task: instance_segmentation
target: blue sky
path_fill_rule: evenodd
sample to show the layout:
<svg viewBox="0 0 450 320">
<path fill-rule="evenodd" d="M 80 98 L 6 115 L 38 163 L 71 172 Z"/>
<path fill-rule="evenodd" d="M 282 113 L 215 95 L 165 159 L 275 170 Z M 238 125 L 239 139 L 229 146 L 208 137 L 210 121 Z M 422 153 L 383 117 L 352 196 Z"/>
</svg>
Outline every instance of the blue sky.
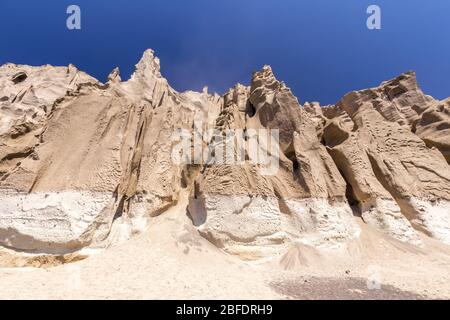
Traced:
<svg viewBox="0 0 450 320">
<path fill-rule="evenodd" d="M 253 71 L 260 69 L 265 64 L 271 64 L 278 78 L 288 84 L 301 101 L 319 101 L 324 104 L 333 103 L 349 91 L 374 86 L 405 71 L 415 70 L 423 91 L 440 99 L 450 96 L 450 0 L 276 0 L 70 0 L 0 0 L 0 64 L 7 62 L 36 65 L 46 64 L 65 65 L 71 63 L 102 81 L 115 66 L 120 67 L 123 79 L 128 79 L 145 48 L 153 48 L 161 61 L 163 74 L 174 88 L 180 91 L 190 89 L 199 90 L 205 85 L 209 85 L 211 91 L 222 93 L 237 82 L 248 84 Z M 71 4 L 80 5 L 82 12 L 82 30 L 71 31 L 66 28 L 66 7 Z M 371 4 L 380 5 L 382 12 L 382 29 L 374 31 L 366 29 L 366 9 Z"/>
</svg>

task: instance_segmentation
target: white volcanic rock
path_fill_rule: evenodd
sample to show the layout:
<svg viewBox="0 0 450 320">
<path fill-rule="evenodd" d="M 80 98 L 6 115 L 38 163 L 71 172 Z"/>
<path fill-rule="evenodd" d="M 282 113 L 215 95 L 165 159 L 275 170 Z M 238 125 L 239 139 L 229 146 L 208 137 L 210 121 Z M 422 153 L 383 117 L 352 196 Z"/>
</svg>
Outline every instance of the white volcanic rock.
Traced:
<svg viewBox="0 0 450 320">
<path fill-rule="evenodd" d="M 181 214 L 188 214 L 197 231 L 212 243 L 226 251 L 247 259 L 263 258 L 286 252 L 293 244 L 330 250 L 346 248 L 359 239 L 361 231 L 357 218 L 399 240 L 423 246 L 421 233 L 450 244 L 450 171 L 448 163 L 448 101 L 439 102 L 421 92 L 412 73 L 407 73 L 376 88 L 349 93 L 337 105 L 322 107 L 317 103 L 306 103 L 303 107 L 285 84 L 277 80 L 269 65 L 254 73 L 250 86 L 236 85 L 223 96 L 194 91 L 176 92 L 162 76 L 159 61 L 152 50 L 146 50 L 129 81 L 122 82 L 117 67 L 110 74 L 105 85 L 73 67 L 33 67 L 8 64 L 0 67 L 0 244 L 11 249 L 37 253 L 65 254 L 87 247 L 104 247 L 127 239 L 146 228 L 154 216 L 160 215 L 177 205 L 184 194 L 189 194 L 189 203 Z M 209 129 L 215 129 L 217 135 L 203 137 L 199 143 L 205 152 L 203 161 L 174 162 L 174 134 L 187 131 L 190 142 Z M 235 159 L 234 163 L 207 162 L 205 158 L 220 160 L 226 145 L 224 138 L 231 132 L 234 143 L 226 159 Z M 260 136 L 254 141 L 254 133 L 263 130 L 279 130 L 279 141 L 268 141 Z M 254 161 L 266 153 L 270 160 L 265 163 Z M 191 155 L 198 156 L 194 147 L 189 145 Z"/>
<path fill-rule="evenodd" d="M 140 219 L 160 213 L 176 202 L 181 185 L 180 173 L 183 169 L 171 162 L 172 135 L 177 128 L 190 128 L 196 116 L 213 119 L 221 98 L 198 93 L 179 94 L 173 90 L 159 72 L 159 62 L 148 49 L 138 64 L 136 71 L 129 81 L 121 83 L 118 70 L 112 71 L 107 86 L 95 81 L 84 81 L 76 86 L 62 89 L 62 84 L 45 84 L 56 91 L 54 96 L 42 95 L 48 99 L 43 102 L 52 104 L 37 123 L 35 131 L 24 131 L 12 136 L 12 129 L 2 136 L 0 188 L 0 195 L 5 201 L 0 217 L 6 217 L 1 223 L 1 228 L 5 230 L 0 241 L 4 246 L 33 251 L 65 251 L 72 251 L 87 245 L 95 245 L 107 239 L 113 221 L 133 225 L 135 218 Z M 65 210 L 66 194 L 77 194 L 84 205 L 77 207 L 84 224 L 72 221 L 73 210 Z M 43 202 L 44 209 L 23 209 L 21 203 L 41 199 L 43 194 L 49 194 L 51 202 Z M 55 225 L 46 236 L 41 233 L 56 216 L 66 222 Z M 9 72 L 5 92 L 14 92 L 15 86 L 24 84 L 11 82 Z M 50 75 L 62 73 L 60 68 L 42 67 Z M 67 81 L 73 84 L 80 77 L 72 66 L 64 72 L 73 73 L 74 80 Z M 24 82 L 33 80 L 33 74 L 26 68 L 21 68 L 31 74 Z M 36 78 L 34 86 L 40 87 L 41 78 Z M 74 224 L 80 225 L 75 233 L 71 229 Z M 104 204 L 92 206 L 90 202 L 99 203 Z M 29 239 L 29 246 L 21 238 Z M 26 224 L 21 228 L 15 227 L 21 223 Z M 11 102 L 9 108 L 16 107 Z"/>
<path fill-rule="evenodd" d="M 239 85 L 225 95 L 224 106 L 217 120 L 217 129 L 224 130 L 228 128 L 247 130 L 254 129 L 279 129 L 280 149 L 276 159 L 280 166 L 273 174 L 263 175 L 258 166 L 247 160 L 238 166 L 207 166 L 198 180 L 199 187 L 194 197 L 195 204 L 190 211 L 200 210 L 205 215 L 201 219 L 200 232 L 220 247 L 230 252 L 249 257 L 260 257 L 281 249 L 288 243 L 299 242 L 320 247 L 335 247 L 357 238 L 359 234 L 359 228 L 353 218 L 353 214 L 345 198 L 345 182 L 325 148 L 318 139 L 315 123 L 309 114 L 300 108 L 298 101 L 284 84 L 276 80 L 270 67 L 266 66 L 261 71 L 254 74 L 251 87 L 247 88 Z M 250 149 L 244 147 L 247 158 L 251 159 Z"/>
<path fill-rule="evenodd" d="M 0 213 L 0 240 L 4 246 L 12 248 L 34 252 L 64 253 L 68 251 L 79 249 L 89 244 L 94 233 L 108 232 L 112 222 L 112 217 L 108 217 L 108 210 L 112 200 L 112 194 L 105 193 L 69 191 L 45 193 L 41 192 L 25 193 L 12 190 L 2 190 L 0 197 Z"/>
</svg>

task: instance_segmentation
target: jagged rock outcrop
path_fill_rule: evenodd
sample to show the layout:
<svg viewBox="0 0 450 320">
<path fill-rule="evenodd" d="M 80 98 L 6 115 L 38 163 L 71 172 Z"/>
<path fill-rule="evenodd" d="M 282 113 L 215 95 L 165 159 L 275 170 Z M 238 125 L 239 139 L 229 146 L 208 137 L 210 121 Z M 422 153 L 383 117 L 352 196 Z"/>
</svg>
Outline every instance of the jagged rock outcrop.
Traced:
<svg viewBox="0 0 450 320">
<path fill-rule="evenodd" d="M 364 134 L 355 133 L 347 130 L 341 119 L 337 118 L 330 121 L 324 129 L 324 133 L 323 138 L 336 164 L 345 178 L 348 184 L 348 198 L 352 200 L 352 205 L 357 206 L 361 215 L 366 222 L 388 233 L 398 239 L 419 244 L 420 242 L 419 238 L 407 219 L 402 214 L 400 208 L 389 192 L 383 187 L 382 183 L 378 180 L 367 151 L 370 140 L 366 139 Z"/>
<path fill-rule="evenodd" d="M 339 118 L 331 119 L 324 130 L 324 140 L 344 176 L 352 188 L 352 192 L 358 203 L 364 220 L 400 239 L 417 243 L 419 240 L 413 227 L 445 242 L 449 242 L 450 228 L 448 217 L 449 212 L 450 170 L 441 153 L 436 149 L 427 147 L 424 141 L 412 132 L 410 126 L 414 126 L 424 115 L 424 110 L 429 110 L 432 99 L 422 95 L 412 73 L 407 73 L 394 80 L 382 83 L 380 87 L 347 94 L 335 107 L 345 113 L 352 119 L 354 126 L 352 132 L 345 128 Z M 414 109 L 422 113 L 413 115 Z"/>
<path fill-rule="evenodd" d="M 32 110 L 38 115 L 20 119 L 20 123 L 36 125 L 36 130 L 18 137 L 10 135 L 17 123 L 4 133 L 9 139 L 2 139 L 3 153 L 1 165 L 4 170 L 0 178 L 1 197 L 0 212 L 0 242 L 6 246 L 28 251 L 65 252 L 74 250 L 105 240 L 111 233 L 130 233 L 145 226 L 145 217 L 161 212 L 176 201 L 180 185 L 179 168 L 171 163 L 171 134 L 182 125 L 189 127 L 197 113 L 204 115 L 213 114 L 217 102 L 204 95 L 191 93 L 177 94 L 160 75 L 158 61 L 150 49 L 144 55 L 131 79 L 126 82 L 119 82 L 118 69 L 113 72 L 107 85 L 101 85 L 95 80 L 79 82 L 84 76 L 71 67 L 63 74 L 72 74 L 52 83 L 44 83 L 46 88 L 41 98 L 39 90 L 29 89 L 41 85 L 40 78 L 34 80 L 32 72 L 21 85 L 28 89 L 15 88 L 16 84 L 6 84 L 3 93 L 27 90 L 34 93 L 29 100 L 22 98 L 20 102 L 30 108 L 41 108 L 37 99 L 42 98 L 43 107 L 52 103 L 46 110 Z M 62 73 L 62 68 L 45 67 L 35 73 L 40 77 L 51 77 Z M 12 97 L 5 110 L 21 110 L 22 105 L 16 106 L 17 98 Z M 11 139 L 21 151 L 10 151 Z M 113 226 L 113 221 L 120 222 L 117 232 Z M 2 117 L 2 122 L 10 119 Z"/>
<path fill-rule="evenodd" d="M 238 84 L 223 96 L 208 94 L 206 86 L 203 92 L 176 92 L 161 75 L 159 61 L 151 50 L 146 50 L 129 81 L 121 81 L 119 68 L 114 69 L 104 84 L 73 67 L 33 67 L 8 64 L 0 67 L 0 245 L 27 252 L 66 253 L 86 247 L 106 246 L 129 237 L 147 226 L 153 216 L 162 214 L 187 194 L 189 199 L 186 211 L 199 233 L 224 250 L 251 259 L 279 253 L 292 243 L 330 249 L 342 247 L 357 240 L 361 231 L 354 217 L 360 215 L 365 222 L 397 239 L 421 245 L 421 233 L 450 244 L 450 168 L 445 159 L 449 160 L 449 101 L 439 102 L 421 92 L 413 73 L 407 73 L 376 88 L 350 93 L 335 105 L 323 107 L 318 103 L 306 103 L 302 106 L 284 83 L 277 80 L 269 65 L 254 73 L 250 86 Z"/>
<path fill-rule="evenodd" d="M 435 147 L 441 152 L 450 164 L 450 99 L 446 99 L 446 100 L 432 105 L 422 113 L 420 118 L 416 123 L 414 129 L 415 133 L 430 147 Z"/>
<path fill-rule="evenodd" d="M 394 79 L 382 83 L 379 87 L 365 90 L 359 92 L 360 96 L 364 96 L 363 101 L 359 103 L 367 102 L 371 103 L 374 109 L 382 115 L 385 120 L 392 122 L 396 122 L 401 126 L 406 125 L 430 147 L 435 147 L 442 152 L 449 162 L 450 138 L 449 132 L 450 122 L 450 112 L 448 100 L 440 102 L 424 94 L 419 86 L 414 72 L 407 72 Z M 338 107 L 325 108 L 324 114 L 329 118 L 334 118 L 342 110 Z M 358 107 L 358 105 L 348 106 L 351 108 Z M 350 93 L 348 99 L 352 98 Z"/>
<path fill-rule="evenodd" d="M 50 66 L 34 67 L 20 65 L 6 64 L 0 67 L 0 157 L 1 161 L 0 168 L 0 176 L 4 175 L 15 167 L 21 159 L 31 154 L 36 157 L 33 153 L 34 146 L 40 142 L 38 138 L 42 131 L 45 119 L 49 116 L 56 103 L 70 91 L 76 89 L 81 83 L 97 83 L 97 80 L 78 70 L 72 65 L 65 67 L 54 67 Z"/>
<path fill-rule="evenodd" d="M 297 100 L 283 82 L 277 81 L 270 67 L 265 66 L 261 71 L 254 73 L 250 89 L 238 85 L 225 96 L 225 104 L 217 122 L 220 131 L 226 128 L 239 129 L 246 132 L 261 129 L 279 129 L 279 149 L 275 155 L 279 168 L 272 174 L 262 174 L 257 165 L 252 163 L 250 146 L 244 146 L 243 150 L 248 160 L 237 166 L 208 166 L 201 177 L 198 190 L 202 198 L 202 211 L 205 217 L 199 231 L 212 241 L 228 251 L 251 257 L 263 255 L 265 249 L 296 241 L 315 246 L 335 246 L 358 237 L 359 229 L 353 220 L 352 212 L 345 198 L 345 183 L 329 154 L 318 138 L 315 124 L 310 115 L 301 108 Z M 258 140 L 260 148 L 265 149 L 262 143 Z M 199 205 L 192 209 L 198 209 Z"/>
</svg>

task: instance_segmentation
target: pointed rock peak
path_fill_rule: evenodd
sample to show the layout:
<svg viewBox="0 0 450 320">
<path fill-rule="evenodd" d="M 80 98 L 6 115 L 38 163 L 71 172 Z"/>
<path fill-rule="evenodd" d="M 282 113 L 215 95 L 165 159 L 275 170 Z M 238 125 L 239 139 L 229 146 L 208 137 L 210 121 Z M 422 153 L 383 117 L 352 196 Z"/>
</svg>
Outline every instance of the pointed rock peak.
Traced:
<svg viewBox="0 0 450 320">
<path fill-rule="evenodd" d="M 275 91 L 284 91 L 288 92 L 292 94 L 290 88 L 282 81 L 277 80 L 273 72 L 271 67 L 265 64 L 261 70 L 253 73 L 253 75 L 250 90 L 252 96 L 255 92 L 259 95 L 263 93 L 269 93 Z"/>
<path fill-rule="evenodd" d="M 264 65 L 262 69 L 264 72 L 272 72 L 272 69 L 270 65 Z"/>
<path fill-rule="evenodd" d="M 413 71 L 409 71 L 399 75 L 395 78 L 387 81 L 382 82 L 378 88 L 378 90 L 382 90 L 388 95 L 391 100 L 407 92 L 413 95 L 418 95 L 424 97 L 424 95 L 421 89 L 417 80 L 416 73 Z M 426 99 L 421 99 L 423 103 Z M 376 87 L 372 89 L 377 89 Z"/>
<path fill-rule="evenodd" d="M 403 73 L 397 78 L 412 78 L 416 79 L 416 72 L 411 70 L 408 71 Z"/>
<path fill-rule="evenodd" d="M 224 101 L 225 105 L 234 104 L 238 105 L 239 109 L 246 111 L 245 110 L 245 106 L 249 97 L 250 91 L 250 87 L 237 83 L 234 87 L 230 88 L 225 94 L 224 97 Z"/>
<path fill-rule="evenodd" d="M 154 55 L 154 51 L 151 49 L 147 49 L 140 60 L 136 65 L 136 69 L 132 77 L 136 77 L 145 78 L 152 76 L 161 77 L 160 68 L 160 60 Z"/>
<path fill-rule="evenodd" d="M 108 76 L 108 83 L 117 83 L 121 81 L 120 73 L 120 69 L 117 67 L 113 69 Z"/>
<path fill-rule="evenodd" d="M 416 72 L 414 70 L 410 70 L 406 72 L 405 71 L 404 75 L 410 75 L 415 77 L 416 76 Z"/>
<path fill-rule="evenodd" d="M 275 78 L 273 71 L 270 65 L 264 65 L 261 70 L 253 72 L 253 79 L 258 78 L 265 77 L 263 78 L 271 77 Z"/>
<path fill-rule="evenodd" d="M 257 81 L 261 81 L 261 80 L 267 83 L 270 83 L 275 82 L 280 83 L 276 78 L 270 65 L 264 65 L 261 70 L 257 71 L 253 73 L 252 82 Z"/>
<path fill-rule="evenodd" d="M 364 101 L 376 98 L 381 93 L 385 94 L 391 99 L 395 98 L 406 92 L 411 91 L 418 92 L 423 95 L 420 89 L 417 80 L 415 71 L 407 71 L 392 79 L 384 81 L 377 87 L 355 91 L 348 92 L 341 100 L 364 100 Z M 365 96 L 365 99 L 360 98 Z"/>
<path fill-rule="evenodd" d="M 235 90 L 239 91 L 243 91 L 248 90 L 248 86 L 246 86 L 240 83 L 237 83 L 234 88 Z"/>
<path fill-rule="evenodd" d="M 74 64 L 70 63 L 67 68 L 67 74 L 73 74 L 78 72 L 78 70 L 76 66 Z M 54 67 L 50 66 L 48 67 L 52 68 Z"/>
<path fill-rule="evenodd" d="M 240 83 L 238 83 L 233 86 L 234 87 L 229 88 L 227 92 L 226 91 L 225 96 L 228 95 L 235 95 L 241 93 L 248 93 L 250 88 L 249 86 L 246 86 Z"/>
<path fill-rule="evenodd" d="M 417 87 L 418 85 L 416 75 L 417 74 L 413 71 L 408 71 L 406 72 L 401 74 L 395 78 L 393 79 L 382 82 L 380 86 L 396 85 L 401 83 L 402 84 L 408 84 L 408 86 L 412 86 Z"/>
<path fill-rule="evenodd" d="M 404 73 L 403 73 L 395 78 L 381 83 L 379 87 L 366 90 L 367 100 L 371 100 L 373 95 L 381 96 L 382 99 L 383 96 L 409 110 L 408 114 L 401 115 L 401 117 L 406 117 L 408 123 L 415 121 L 414 116 L 423 112 L 431 105 L 435 103 L 435 101 L 433 97 L 425 95 L 421 89 L 418 82 L 414 71 L 409 71 Z"/>
</svg>

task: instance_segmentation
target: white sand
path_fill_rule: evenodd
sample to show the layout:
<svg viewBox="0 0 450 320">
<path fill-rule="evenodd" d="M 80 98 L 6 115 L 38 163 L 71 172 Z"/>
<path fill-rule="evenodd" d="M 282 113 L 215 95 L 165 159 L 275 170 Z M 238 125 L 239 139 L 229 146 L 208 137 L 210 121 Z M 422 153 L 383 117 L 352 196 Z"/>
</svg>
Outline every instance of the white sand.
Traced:
<svg viewBox="0 0 450 320">
<path fill-rule="evenodd" d="M 328 252 L 319 252 L 303 245 L 293 248 L 283 257 L 278 257 L 271 261 L 244 261 L 222 252 L 199 235 L 185 214 L 181 204 L 153 220 L 148 230 L 121 245 L 107 249 L 82 261 L 46 269 L 24 268 L 0 268 L 0 298 L 43 299 L 234 299 L 270 299 L 293 298 L 282 294 L 274 284 L 282 281 L 295 283 L 301 277 L 318 276 L 344 280 L 355 277 L 374 279 L 380 282 L 381 286 L 393 285 L 401 290 L 422 294 L 428 297 L 450 298 L 450 248 L 427 238 L 423 240 L 426 248 L 419 248 L 390 239 L 360 223 L 364 231 L 361 240 L 348 248 L 346 253 L 335 254 Z M 317 285 L 315 297 L 329 289 Z M 353 290 L 349 281 L 343 290 Z M 345 292 L 333 292 L 337 299 Z"/>
</svg>

